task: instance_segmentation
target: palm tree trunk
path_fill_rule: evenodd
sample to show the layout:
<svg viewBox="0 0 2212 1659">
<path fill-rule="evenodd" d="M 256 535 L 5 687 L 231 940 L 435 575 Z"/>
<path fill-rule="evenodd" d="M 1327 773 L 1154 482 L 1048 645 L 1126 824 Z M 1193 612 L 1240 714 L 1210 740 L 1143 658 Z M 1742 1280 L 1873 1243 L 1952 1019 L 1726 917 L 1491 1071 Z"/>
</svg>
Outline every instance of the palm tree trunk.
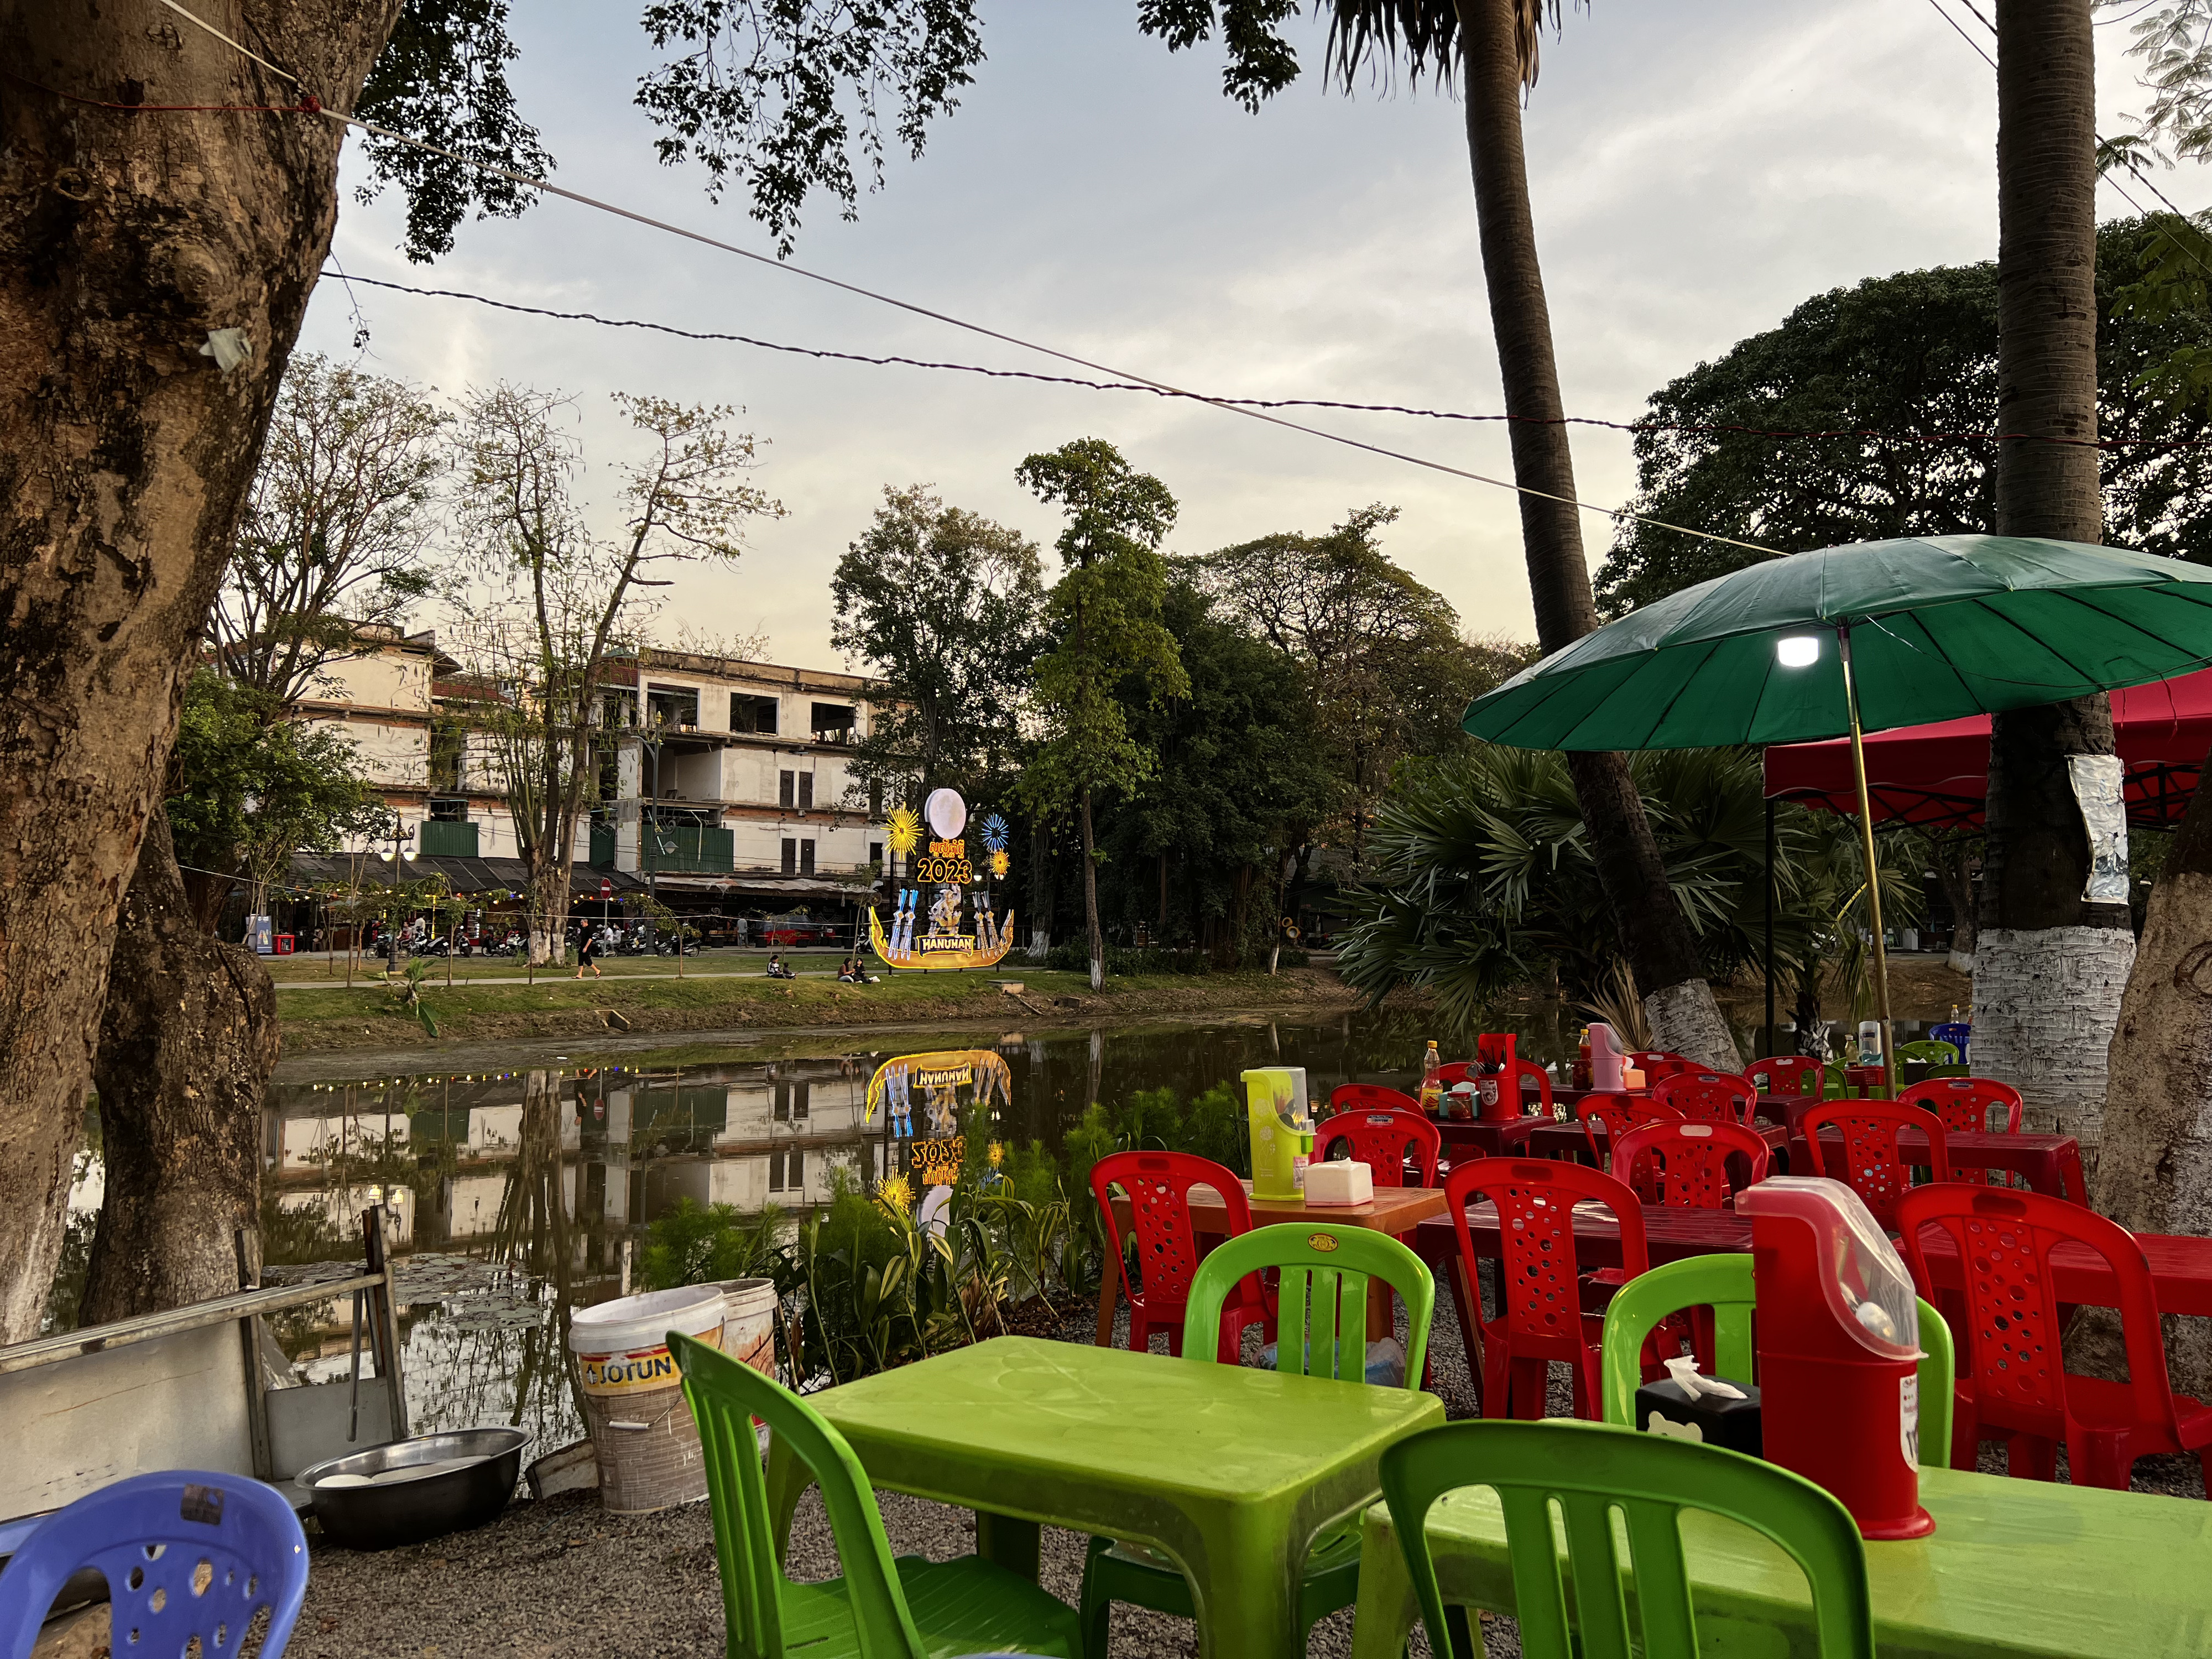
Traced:
<svg viewBox="0 0 2212 1659">
<path fill-rule="evenodd" d="M 2031 435 L 2000 447 L 1996 482 L 1996 526 L 2001 534 L 2101 541 L 2096 385 L 2094 46 L 2090 0 L 2008 0 L 1998 7 L 1999 430 Z M 2078 1134 L 2093 1152 L 2102 1127 L 2107 1055 L 2136 950 L 2126 904 L 2085 902 L 2090 844 L 2067 757 L 2114 752 L 2109 698 L 2102 695 L 1997 715 L 1993 720 L 1975 974 L 1974 1058 L 1978 1067 L 2021 1087 L 2035 1127 Z"/>
<path fill-rule="evenodd" d="M 1467 126 L 1485 275 L 1508 413 L 1516 481 L 1559 500 L 1524 494 L 1520 498 L 1524 544 L 1540 644 L 1547 653 L 1562 648 L 1598 625 L 1574 497 L 1575 482 L 1528 190 L 1520 113 L 1522 66 L 1516 26 L 1520 0 L 1456 0 L 1464 49 Z M 1567 757 L 1624 954 L 1644 997 L 1656 1045 L 1735 1070 L 1741 1059 L 1706 982 L 1693 938 L 1667 881 L 1663 863 L 1623 756 L 1588 751 Z"/>
</svg>

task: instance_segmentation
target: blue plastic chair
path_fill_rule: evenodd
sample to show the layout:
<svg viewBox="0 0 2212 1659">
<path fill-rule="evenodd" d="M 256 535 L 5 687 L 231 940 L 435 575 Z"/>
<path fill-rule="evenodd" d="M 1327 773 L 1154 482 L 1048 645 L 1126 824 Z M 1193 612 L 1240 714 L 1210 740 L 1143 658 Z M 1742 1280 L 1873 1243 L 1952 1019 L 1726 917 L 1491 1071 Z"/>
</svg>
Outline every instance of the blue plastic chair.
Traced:
<svg viewBox="0 0 2212 1659">
<path fill-rule="evenodd" d="M 236 1653 L 256 1613 L 266 1607 L 270 1619 L 259 1650 L 263 1659 L 280 1659 L 302 1604 L 309 1571 L 303 1529 L 288 1502 L 275 1489 L 246 1476 L 198 1471 L 168 1471 L 133 1477 L 89 1494 L 52 1515 L 29 1536 L 0 1575 L 0 1659 L 28 1659 L 52 1603 L 66 1581 L 82 1568 L 96 1568 L 108 1582 L 112 1607 L 112 1650 L 115 1654 L 179 1656 L 196 1637 L 203 1659 L 223 1659 Z"/>
</svg>

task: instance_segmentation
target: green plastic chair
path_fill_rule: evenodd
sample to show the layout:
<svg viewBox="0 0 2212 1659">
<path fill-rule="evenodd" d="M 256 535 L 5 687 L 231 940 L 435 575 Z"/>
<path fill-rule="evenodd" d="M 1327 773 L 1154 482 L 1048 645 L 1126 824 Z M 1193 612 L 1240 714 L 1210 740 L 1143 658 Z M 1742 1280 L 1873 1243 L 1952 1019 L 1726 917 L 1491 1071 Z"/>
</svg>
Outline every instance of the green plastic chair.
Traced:
<svg viewBox="0 0 2212 1659">
<path fill-rule="evenodd" d="M 1381 1459 L 1381 1483 L 1435 1653 L 1450 1653 L 1448 1623 L 1425 1528 L 1431 1508 L 1447 1491 L 1474 1485 L 1494 1489 L 1503 1510 L 1523 1659 L 1629 1659 L 1632 1650 L 1647 1659 L 1694 1659 L 1699 1650 L 1679 1528 L 1683 1509 L 1708 1511 L 1736 1521 L 1771 1539 L 1798 1564 L 1810 1586 L 1820 1659 L 1874 1659 L 1875 1650 L 1863 1543 L 1849 1512 L 1833 1497 L 1799 1475 L 1740 1454 L 1607 1425 L 1483 1419 L 1423 1430 L 1389 1447 Z M 1556 1502 L 1565 1523 L 1566 1560 L 1560 1559 L 1552 1513 Z M 1616 1514 L 1625 1524 L 1631 1559 L 1621 1559 L 1613 1528 Z M 1622 1570 L 1633 1567 L 1633 1601 L 1626 1592 Z M 1574 1584 L 1571 1617 L 1565 1574 Z"/>
<path fill-rule="evenodd" d="M 1353 1382 L 1364 1380 L 1369 1281 L 1383 1280 L 1408 1306 L 1407 1387 L 1419 1389 L 1435 1302 L 1435 1282 L 1427 1267 L 1404 1244 L 1370 1228 L 1318 1222 L 1261 1227 L 1218 1243 L 1200 1263 L 1186 1305 L 1182 1362 L 1217 1363 L 1218 1326 L 1225 1299 L 1248 1274 L 1279 1268 L 1278 1369 Z M 1079 1606 L 1087 1659 L 1107 1659 L 1112 1602 L 1121 1601 L 1185 1617 L 1196 1616 L 1188 1582 L 1171 1561 L 1140 1547 L 1094 1536 L 1089 1545 Z M 1356 1515 L 1316 1541 L 1308 1556 L 1299 1594 L 1300 1640 L 1316 1620 L 1356 1601 L 1359 1557 L 1358 1518 Z"/>
<path fill-rule="evenodd" d="M 1960 1062 L 1957 1048 L 1952 1043 L 1924 1038 L 1899 1045 L 1896 1054 L 1899 1060 L 1924 1060 L 1935 1065 L 1954 1066 Z"/>
<path fill-rule="evenodd" d="M 1664 1319 L 1686 1310 L 1709 1306 L 1714 1316 L 1714 1369 L 1718 1375 L 1742 1381 L 1755 1381 L 1752 1316 L 1755 1297 L 1752 1255 L 1716 1254 L 1689 1257 L 1651 1268 L 1617 1290 L 1606 1316 L 1601 1352 L 1601 1401 L 1603 1422 L 1634 1427 L 1634 1395 L 1641 1379 L 1640 1357 L 1647 1337 Z M 1954 1343 L 1948 1323 L 1929 1303 L 1918 1299 L 1918 1339 L 1924 1355 L 1918 1366 L 1919 1444 L 1935 1449 L 1938 1467 L 1948 1464 L 1955 1378 Z"/>
<path fill-rule="evenodd" d="M 1079 1659 L 1080 1634 L 1073 1611 L 1032 1583 L 975 1555 L 937 1565 L 917 1557 L 893 1559 L 867 1474 L 844 1438 L 811 1407 L 771 1379 L 712 1347 L 672 1331 L 667 1340 L 682 1370 L 684 1390 L 698 1425 L 705 1459 L 732 1659 L 928 1659 L 1016 1650 L 1048 1659 Z M 803 1585 L 786 1579 L 777 1559 L 755 1418 L 767 1424 L 813 1474 L 821 1490 L 844 1576 Z"/>
</svg>

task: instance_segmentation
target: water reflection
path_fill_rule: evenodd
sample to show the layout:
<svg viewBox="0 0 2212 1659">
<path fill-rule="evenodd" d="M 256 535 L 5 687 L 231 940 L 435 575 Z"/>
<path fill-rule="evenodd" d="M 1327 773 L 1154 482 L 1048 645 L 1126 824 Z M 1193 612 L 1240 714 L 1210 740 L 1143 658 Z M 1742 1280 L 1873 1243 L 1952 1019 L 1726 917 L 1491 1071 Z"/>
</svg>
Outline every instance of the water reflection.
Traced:
<svg viewBox="0 0 2212 1659">
<path fill-rule="evenodd" d="M 273 1265 L 359 1261 L 362 1211 L 380 1202 L 396 1217 L 409 1413 L 417 1431 L 505 1421 L 530 1429 L 547 1450 L 581 1434 L 577 1377 L 565 1343 L 571 1310 L 619 1293 L 643 1229 L 682 1201 L 802 1214 L 828 1200 L 836 1170 L 867 1183 L 906 1167 L 932 1121 L 919 1096 L 910 1113 L 865 1111 L 867 1081 L 885 1059 L 930 1049 L 991 1048 L 1005 1061 L 1010 1087 L 995 1104 L 992 1138 L 1059 1147 L 1089 1103 L 1166 1086 L 1188 1097 L 1260 1065 L 1304 1065 L 1316 1096 L 1349 1080 L 1413 1086 L 1431 1024 L 1418 1015 L 1387 1012 L 1303 1022 L 1251 1017 L 1108 1030 L 1021 1031 L 921 1030 L 870 1037 L 867 1049 L 836 1032 L 783 1042 L 771 1060 L 749 1036 L 608 1063 L 454 1072 L 386 1060 L 384 1075 L 352 1080 L 281 1083 L 272 1088 L 265 1123 L 264 1255 Z M 336 1303 L 289 1321 L 279 1334 L 288 1354 L 313 1381 L 345 1376 L 351 1358 L 350 1307 Z M 1577 1030 L 1571 1014 L 1543 1004 L 1517 1024 L 1521 1051 L 1540 1061 L 1566 1059 Z"/>
</svg>

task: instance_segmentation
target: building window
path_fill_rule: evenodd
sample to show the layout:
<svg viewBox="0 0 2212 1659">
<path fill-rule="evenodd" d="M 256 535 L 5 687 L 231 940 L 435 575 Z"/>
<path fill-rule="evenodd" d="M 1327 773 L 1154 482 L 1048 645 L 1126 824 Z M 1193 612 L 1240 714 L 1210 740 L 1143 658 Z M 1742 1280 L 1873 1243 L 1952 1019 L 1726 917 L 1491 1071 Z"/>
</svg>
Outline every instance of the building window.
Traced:
<svg viewBox="0 0 2212 1659">
<path fill-rule="evenodd" d="M 696 688 L 647 687 L 647 724 L 673 727 L 697 727 L 699 721 L 699 693 Z"/>
<path fill-rule="evenodd" d="M 816 842 L 811 839 L 803 839 L 799 842 L 799 873 L 805 875 L 813 875 L 816 866 Z"/>
<path fill-rule="evenodd" d="M 884 862 L 884 843 L 872 841 L 869 844 L 869 860 L 872 864 L 880 866 Z"/>
<path fill-rule="evenodd" d="M 779 805 L 787 809 L 795 805 L 796 774 L 791 770 L 783 770 L 779 772 Z"/>
<path fill-rule="evenodd" d="M 428 804 L 428 817 L 433 822 L 466 823 L 469 819 L 469 802 L 465 799 L 433 799 Z"/>
<path fill-rule="evenodd" d="M 625 691 L 603 694 L 601 701 L 601 724 L 610 728 L 625 728 L 635 725 L 635 695 Z"/>
<path fill-rule="evenodd" d="M 809 1117 L 811 1084 L 801 1082 L 792 1085 L 792 1117 L 794 1121 L 804 1121 Z"/>
<path fill-rule="evenodd" d="M 784 838 L 781 842 L 781 872 L 787 875 L 798 873 L 798 854 L 799 842 L 793 838 Z"/>
<path fill-rule="evenodd" d="M 773 735 L 778 732 L 778 699 L 733 692 L 731 696 L 731 729 L 736 732 Z"/>
<path fill-rule="evenodd" d="M 814 740 L 818 743 L 844 745 L 851 744 L 856 724 L 856 709 L 850 705 L 812 703 L 811 727 Z"/>
<path fill-rule="evenodd" d="M 805 1182 L 805 1167 L 803 1149 L 793 1148 L 787 1154 L 786 1183 L 787 1189 L 796 1191 L 803 1188 Z"/>
<path fill-rule="evenodd" d="M 784 1160 L 781 1152 L 772 1150 L 768 1156 L 768 1189 L 771 1192 L 780 1192 L 784 1190 Z"/>
<path fill-rule="evenodd" d="M 799 774 L 797 781 L 798 791 L 797 806 L 801 810 L 811 810 L 814 805 L 815 774 L 811 772 Z"/>
<path fill-rule="evenodd" d="M 792 1085 L 780 1083 L 773 1085 L 773 1118 L 776 1122 L 789 1122 L 792 1111 Z"/>
</svg>

